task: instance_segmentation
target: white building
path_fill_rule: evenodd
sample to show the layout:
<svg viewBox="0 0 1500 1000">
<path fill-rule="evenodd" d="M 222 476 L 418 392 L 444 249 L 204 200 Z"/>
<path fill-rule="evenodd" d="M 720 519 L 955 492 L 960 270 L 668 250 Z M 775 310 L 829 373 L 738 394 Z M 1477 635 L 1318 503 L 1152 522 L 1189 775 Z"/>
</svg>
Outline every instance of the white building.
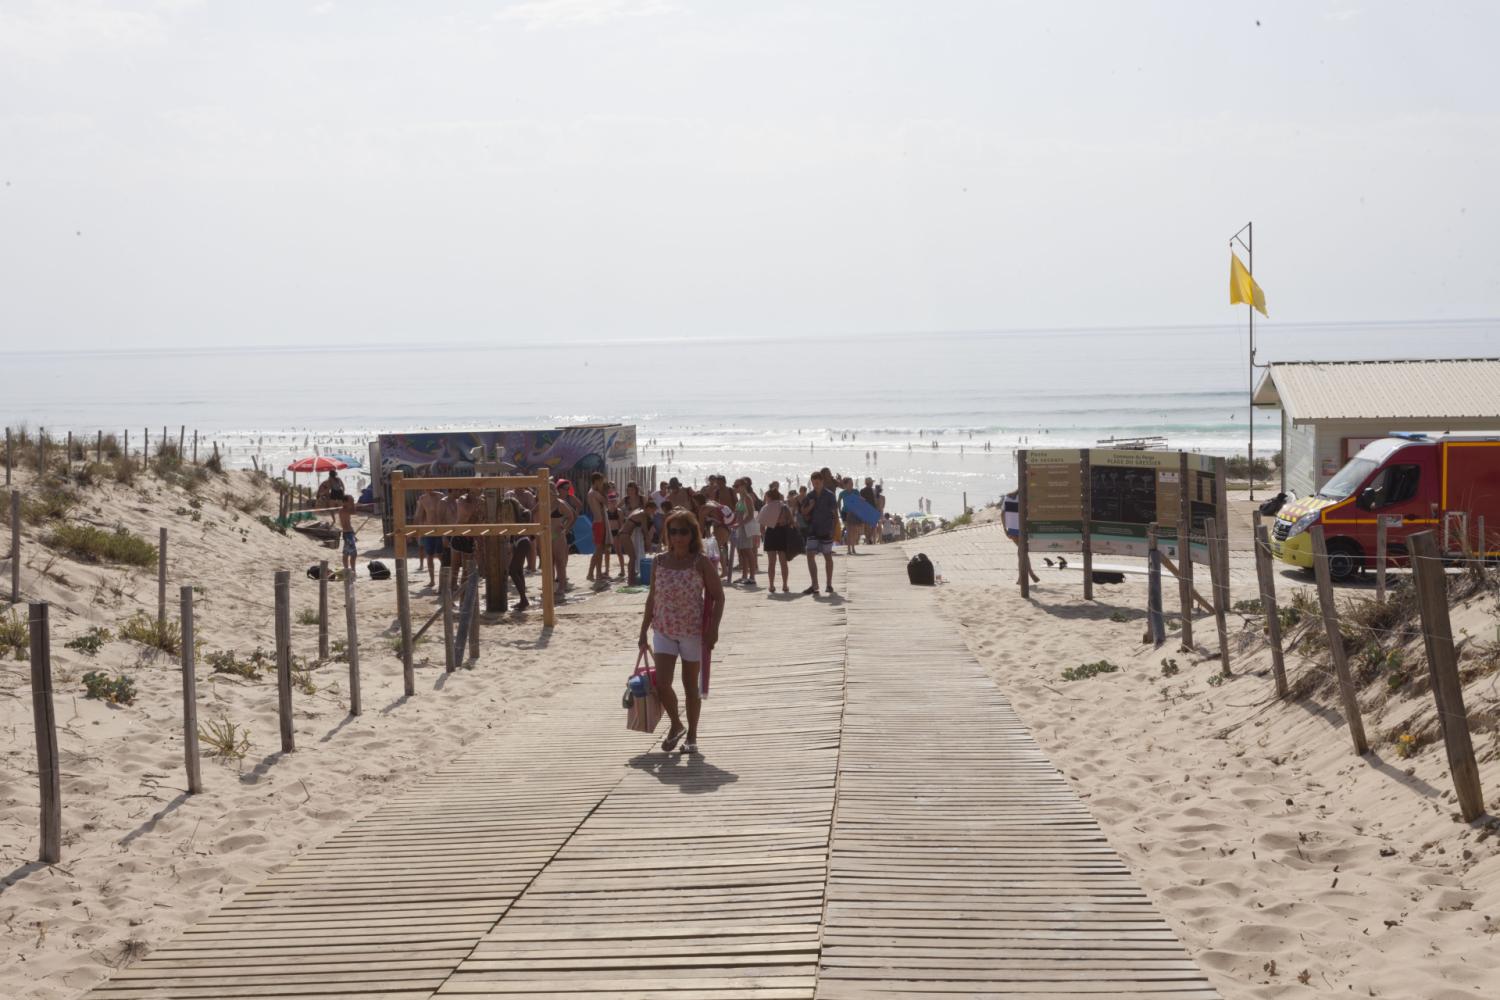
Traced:
<svg viewBox="0 0 1500 1000">
<path fill-rule="evenodd" d="M 1271 363 L 1253 394 L 1254 405 L 1281 408 L 1282 488 L 1304 497 L 1314 492 L 1366 443 L 1395 431 L 1500 431 L 1500 358 L 1376 361 Z"/>
</svg>

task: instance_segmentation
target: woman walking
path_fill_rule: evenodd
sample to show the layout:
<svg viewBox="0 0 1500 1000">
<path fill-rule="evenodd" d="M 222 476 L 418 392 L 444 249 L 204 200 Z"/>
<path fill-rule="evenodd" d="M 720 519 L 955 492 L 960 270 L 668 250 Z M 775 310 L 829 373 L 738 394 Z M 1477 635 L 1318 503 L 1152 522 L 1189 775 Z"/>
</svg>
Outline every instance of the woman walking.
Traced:
<svg viewBox="0 0 1500 1000">
<path fill-rule="evenodd" d="M 640 649 L 652 652 L 655 664 L 657 693 L 671 724 L 661 748 L 670 753 L 682 742 L 683 753 L 696 754 L 701 701 L 699 675 L 703 655 L 715 647 L 724 605 L 724 590 L 713 565 L 702 552 L 702 541 L 697 519 L 688 511 L 676 511 L 666 519 L 666 552 L 656 558 L 640 631 Z M 682 659 L 682 676 L 686 700 L 686 722 L 684 726 L 672 681 L 677 659 Z M 711 611 L 705 616 L 705 600 Z"/>
<path fill-rule="evenodd" d="M 777 482 L 772 482 L 764 497 L 764 502 L 758 517 L 761 526 L 768 563 L 769 589 L 772 594 L 776 593 L 775 577 L 778 564 L 781 571 L 783 593 L 789 593 L 787 576 L 788 572 L 788 555 L 792 525 L 792 516 L 790 508 L 784 501 Z"/>
</svg>

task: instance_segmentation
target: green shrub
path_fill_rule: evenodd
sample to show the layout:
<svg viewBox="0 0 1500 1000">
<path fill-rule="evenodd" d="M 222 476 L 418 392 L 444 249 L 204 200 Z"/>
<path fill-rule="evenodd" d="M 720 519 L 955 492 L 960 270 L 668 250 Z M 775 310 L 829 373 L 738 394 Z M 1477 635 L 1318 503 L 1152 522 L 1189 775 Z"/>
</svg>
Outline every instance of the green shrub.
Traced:
<svg viewBox="0 0 1500 1000">
<path fill-rule="evenodd" d="M 29 628 L 26 618 L 14 612 L 10 612 L 0 618 L 0 659 L 4 659 L 7 654 L 13 654 L 15 660 L 24 661 L 29 659 Z"/>
<path fill-rule="evenodd" d="M 1259 598 L 1252 598 L 1236 601 L 1233 606 L 1232 610 L 1243 615 L 1254 616 L 1264 615 L 1264 609 L 1262 602 Z"/>
<path fill-rule="evenodd" d="M 134 461 L 127 456 L 121 455 L 112 460 L 112 474 L 115 482 L 124 485 L 134 485 L 137 467 Z"/>
<path fill-rule="evenodd" d="M 307 625 L 317 625 L 321 623 L 321 618 L 317 610 L 310 608 L 304 608 L 299 610 L 296 619 L 296 624 Z"/>
<path fill-rule="evenodd" d="M 1171 677 L 1176 675 L 1181 671 L 1178 662 L 1175 658 L 1166 658 L 1161 661 L 1161 675 L 1164 677 Z"/>
<path fill-rule="evenodd" d="M 198 738 L 205 746 L 205 754 L 223 759 L 242 760 L 247 754 L 251 744 L 247 729 L 236 725 L 225 716 L 199 726 Z"/>
<path fill-rule="evenodd" d="M 258 648 L 245 660 L 239 660 L 234 650 L 221 650 L 208 653 L 205 658 L 212 672 L 234 675 L 253 680 L 259 679 L 263 670 L 268 668 L 270 657 L 263 649 Z"/>
<path fill-rule="evenodd" d="M 113 638 L 111 631 L 106 628 L 96 626 L 90 628 L 82 635 L 70 640 L 65 644 L 66 648 L 78 651 L 90 656 L 96 655 L 103 646 Z"/>
<path fill-rule="evenodd" d="M 181 653 L 181 632 L 180 623 L 169 619 L 159 624 L 155 617 L 143 612 L 137 612 L 119 628 L 119 634 L 121 638 L 174 655 Z"/>
<path fill-rule="evenodd" d="M 22 502 L 22 518 L 29 523 L 36 525 L 52 521 L 65 519 L 79 502 L 78 494 L 65 486 L 47 485 L 41 489 L 25 495 Z"/>
<path fill-rule="evenodd" d="M 43 539 L 44 544 L 63 550 L 74 557 L 87 562 L 111 562 L 144 567 L 154 565 L 157 560 L 157 547 L 119 527 L 111 533 L 90 525 L 65 524 L 59 526 Z"/>
<path fill-rule="evenodd" d="M 1097 675 L 1117 672 L 1119 667 L 1108 660 L 1102 660 L 1083 664 L 1076 667 L 1066 668 L 1062 673 L 1062 679 L 1068 681 L 1077 681 L 1091 678 Z"/>
<path fill-rule="evenodd" d="M 113 678 L 102 672 L 92 671 L 85 674 L 82 679 L 87 698 L 103 700 L 111 704 L 132 704 L 135 698 L 136 692 L 133 680 L 124 674 Z"/>
</svg>

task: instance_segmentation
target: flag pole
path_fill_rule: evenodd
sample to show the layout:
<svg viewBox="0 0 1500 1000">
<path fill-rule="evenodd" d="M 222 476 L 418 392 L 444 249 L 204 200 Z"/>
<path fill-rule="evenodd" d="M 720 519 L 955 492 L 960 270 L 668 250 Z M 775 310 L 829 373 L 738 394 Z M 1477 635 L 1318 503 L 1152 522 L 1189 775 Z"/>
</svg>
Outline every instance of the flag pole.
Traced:
<svg viewBox="0 0 1500 1000">
<path fill-rule="evenodd" d="M 1254 303 L 1246 303 L 1249 320 L 1248 356 L 1248 382 L 1247 411 L 1248 421 L 1247 474 L 1249 482 L 1249 500 L 1254 501 L 1254 393 L 1255 343 Z M 1236 241 L 1245 248 L 1247 257 L 1247 269 L 1253 280 L 1253 222 L 1249 222 L 1232 236 L 1230 242 L 1231 248 Z M 1246 239 L 1239 239 L 1243 233 Z"/>
</svg>

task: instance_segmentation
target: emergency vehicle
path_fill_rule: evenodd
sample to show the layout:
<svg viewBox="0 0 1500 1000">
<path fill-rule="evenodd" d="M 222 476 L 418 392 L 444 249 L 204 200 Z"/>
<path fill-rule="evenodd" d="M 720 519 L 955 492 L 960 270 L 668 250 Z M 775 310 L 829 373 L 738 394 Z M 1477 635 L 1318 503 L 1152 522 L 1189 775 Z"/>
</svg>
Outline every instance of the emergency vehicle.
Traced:
<svg viewBox="0 0 1500 1000">
<path fill-rule="evenodd" d="M 1345 580 L 1375 565 L 1377 528 L 1380 518 L 1387 523 L 1387 565 L 1405 565 L 1408 535 L 1425 530 L 1436 530 L 1441 551 L 1449 558 L 1477 555 L 1500 556 L 1500 433 L 1392 433 L 1365 446 L 1313 496 L 1289 502 L 1280 509 L 1271 536 L 1271 551 L 1276 558 L 1307 570 L 1313 567 L 1310 527 L 1323 524 L 1331 579 Z M 1478 537 L 1482 526 L 1487 538 Z"/>
</svg>

